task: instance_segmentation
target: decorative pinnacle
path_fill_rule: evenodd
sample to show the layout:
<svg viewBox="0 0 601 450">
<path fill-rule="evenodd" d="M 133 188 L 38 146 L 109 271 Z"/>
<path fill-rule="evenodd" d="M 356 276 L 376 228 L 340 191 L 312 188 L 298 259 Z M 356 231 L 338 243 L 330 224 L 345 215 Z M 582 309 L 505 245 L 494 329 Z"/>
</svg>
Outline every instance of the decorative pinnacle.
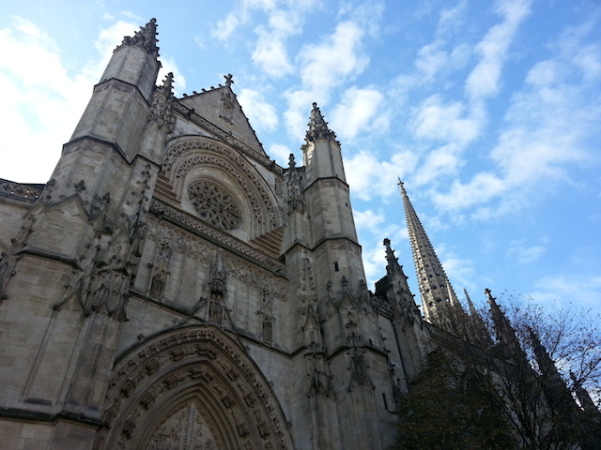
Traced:
<svg viewBox="0 0 601 450">
<path fill-rule="evenodd" d="M 165 95 L 168 95 L 172 93 L 173 89 L 173 84 L 174 76 L 172 72 L 169 72 L 165 77 L 164 81 L 163 79 L 162 89 Z"/>
<path fill-rule="evenodd" d="M 334 140 L 336 137 L 335 133 L 328 128 L 328 123 L 324 119 L 318 106 L 316 102 L 312 103 L 313 108 L 311 112 L 310 119 L 309 124 L 308 122 L 309 129 L 306 134 L 306 141 L 314 141 L 319 138 L 322 138 Z"/>
<path fill-rule="evenodd" d="M 159 48 L 157 45 L 158 40 L 156 36 L 158 35 L 156 21 L 153 17 L 146 25 L 140 28 L 140 30 L 135 32 L 133 37 L 128 36 L 124 37 L 122 44 L 118 46 L 115 50 L 117 50 L 125 46 L 139 46 L 145 49 L 150 54 L 154 54 L 159 57 Z"/>
<path fill-rule="evenodd" d="M 231 87 L 232 84 L 234 84 L 233 77 L 233 75 L 231 74 L 226 74 L 228 75 L 224 75 L 225 80 L 225 84 L 226 86 Z"/>
<path fill-rule="evenodd" d="M 385 246 L 386 250 L 386 259 L 388 263 L 389 268 L 395 267 L 398 266 L 398 258 L 396 258 L 394 251 L 391 247 L 391 242 L 389 238 L 385 238 L 383 241 L 383 245 Z"/>
</svg>

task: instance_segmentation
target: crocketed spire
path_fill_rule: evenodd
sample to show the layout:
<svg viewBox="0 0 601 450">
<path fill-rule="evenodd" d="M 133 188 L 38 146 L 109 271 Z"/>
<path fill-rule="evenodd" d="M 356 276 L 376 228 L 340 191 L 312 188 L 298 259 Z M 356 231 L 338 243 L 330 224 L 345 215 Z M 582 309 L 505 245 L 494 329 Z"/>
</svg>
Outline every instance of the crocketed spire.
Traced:
<svg viewBox="0 0 601 450">
<path fill-rule="evenodd" d="M 312 105 L 313 107 L 308 125 L 309 128 L 306 134 L 306 140 L 312 142 L 319 138 L 322 138 L 334 140 L 336 137 L 335 133 L 328 128 L 328 123 L 324 119 L 319 108 L 315 102 Z"/>
<path fill-rule="evenodd" d="M 419 287 L 422 299 L 422 310 L 429 321 L 445 328 L 451 318 L 446 316 L 448 310 L 457 308 L 463 311 L 449 280 L 435 251 L 410 201 L 403 183 L 400 179 L 399 184 L 402 195 L 410 241 L 416 269 Z"/>
</svg>

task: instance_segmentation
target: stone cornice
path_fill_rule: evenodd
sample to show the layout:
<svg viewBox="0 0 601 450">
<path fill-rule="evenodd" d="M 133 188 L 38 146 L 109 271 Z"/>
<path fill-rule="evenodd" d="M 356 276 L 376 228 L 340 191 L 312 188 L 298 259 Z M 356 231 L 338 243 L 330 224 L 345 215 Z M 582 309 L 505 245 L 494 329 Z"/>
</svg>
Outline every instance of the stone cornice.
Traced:
<svg viewBox="0 0 601 450">
<path fill-rule="evenodd" d="M 277 260 L 268 256 L 245 243 L 235 238 L 208 225 L 184 212 L 176 209 L 156 199 L 153 199 L 149 209 L 163 219 L 183 227 L 192 233 L 226 248 L 237 255 L 274 273 L 279 276 L 286 277 L 286 266 Z"/>
</svg>

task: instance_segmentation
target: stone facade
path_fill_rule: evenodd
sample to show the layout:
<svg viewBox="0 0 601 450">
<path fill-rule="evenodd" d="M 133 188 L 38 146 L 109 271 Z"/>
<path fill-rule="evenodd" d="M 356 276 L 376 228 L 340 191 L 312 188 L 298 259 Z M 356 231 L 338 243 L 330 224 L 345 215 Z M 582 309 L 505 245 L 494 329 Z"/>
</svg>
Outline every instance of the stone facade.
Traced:
<svg viewBox="0 0 601 450">
<path fill-rule="evenodd" d="M 291 156 L 289 167 L 282 168 L 269 159 L 237 101 L 229 74 L 224 85 L 177 99 L 172 92 L 172 74 L 156 85 L 159 66 L 154 19 L 117 47 L 47 185 L 21 185 L 7 181 L 0 182 L 0 330 L 0 449 L 63 448 L 77 449 L 150 448 L 343 449 L 384 448 L 392 443 L 395 401 L 407 387 L 408 378 L 418 370 L 428 348 L 427 333 L 415 308 L 405 311 L 398 305 L 413 301 L 407 287 L 377 297 L 367 289 L 339 144 L 314 104 L 300 168 Z M 394 282 L 407 284 L 401 272 Z"/>
</svg>

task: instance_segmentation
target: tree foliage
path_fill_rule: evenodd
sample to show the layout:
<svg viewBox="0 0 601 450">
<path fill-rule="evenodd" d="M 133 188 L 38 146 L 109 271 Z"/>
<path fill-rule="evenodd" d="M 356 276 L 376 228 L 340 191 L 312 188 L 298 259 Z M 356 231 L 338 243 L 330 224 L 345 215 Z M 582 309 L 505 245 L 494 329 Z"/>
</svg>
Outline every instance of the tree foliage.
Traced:
<svg viewBox="0 0 601 450">
<path fill-rule="evenodd" d="M 482 372 L 459 364 L 445 352 L 438 350 L 430 355 L 427 369 L 414 381 L 411 393 L 404 398 L 397 411 L 398 419 L 397 427 L 398 431 L 395 449 L 431 450 L 505 449 L 513 447 L 510 431 L 495 406 L 495 401 L 489 388 L 490 382 Z"/>
<path fill-rule="evenodd" d="M 505 314 L 515 332 L 508 336 L 495 335 L 495 325 L 487 312 L 482 312 L 480 325 L 487 326 L 491 339 L 481 339 L 482 334 L 468 329 L 462 331 L 463 339 L 450 335 L 438 340 L 440 345 L 430 356 L 426 370 L 412 382 L 410 393 L 402 399 L 398 409 L 398 436 L 395 449 L 499 449 L 504 448 L 549 449 L 601 449 L 601 416 L 599 412 L 601 371 L 601 336 L 598 317 L 570 308 L 544 309 L 535 303 L 514 296 L 503 301 Z M 583 399 L 583 393 L 590 393 L 588 408 Z M 519 345 L 512 347 L 510 339 L 515 339 Z M 475 322 L 469 319 L 465 325 L 472 327 Z M 443 332 L 432 330 L 441 336 Z"/>
</svg>

